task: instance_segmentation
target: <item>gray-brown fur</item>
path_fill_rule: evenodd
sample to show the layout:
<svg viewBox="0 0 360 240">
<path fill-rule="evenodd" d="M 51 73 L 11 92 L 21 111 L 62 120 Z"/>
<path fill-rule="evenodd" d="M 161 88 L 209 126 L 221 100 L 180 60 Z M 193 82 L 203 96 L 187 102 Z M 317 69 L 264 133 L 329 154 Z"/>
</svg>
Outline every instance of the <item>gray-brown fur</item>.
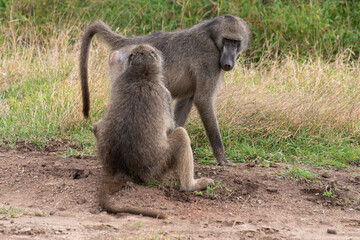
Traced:
<svg viewBox="0 0 360 240">
<path fill-rule="evenodd" d="M 161 219 L 167 218 L 166 214 L 153 210 L 140 208 L 128 207 L 120 207 L 117 205 L 110 202 L 110 198 L 109 194 L 111 194 L 121 190 L 126 184 L 127 178 L 123 178 L 119 179 L 120 178 L 104 176 L 102 180 L 101 185 L 98 192 L 100 206 L 104 209 L 109 213 L 117 214 L 118 213 L 127 213 L 141 215 Z"/>
<path fill-rule="evenodd" d="M 98 155 L 104 167 L 105 174 L 114 179 L 121 179 L 119 184 L 122 185 L 126 178 L 138 182 L 146 182 L 154 180 L 160 180 L 168 173 L 174 173 L 180 180 L 180 189 L 186 191 L 201 190 L 213 181 L 207 178 L 194 179 L 193 157 L 189 138 L 184 128 L 180 127 L 175 128 L 170 106 L 171 100 L 170 93 L 163 84 L 162 69 L 162 58 L 159 52 L 149 45 L 137 45 L 114 51 L 109 57 L 110 72 L 122 73 L 121 75 L 109 74 L 116 79 L 111 79 L 112 84 L 109 104 L 103 117 L 93 128 L 97 141 Z M 125 212 L 155 217 L 163 217 L 164 215 L 153 211 L 130 208 L 118 208 L 111 205 L 108 200 L 106 182 L 99 190 L 100 202 L 104 209 L 110 212 Z"/>
<path fill-rule="evenodd" d="M 114 50 L 128 45 L 145 43 L 153 46 L 161 51 L 164 58 L 164 84 L 171 93 L 172 97 L 176 99 L 174 114 L 174 118 L 177 126 L 183 126 L 191 109 L 193 103 L 197 107 L 215 156 L 220 165 L 227 165 L 228 163 L 225 157 L 225 152 L 218 125 L 214 109 L 216 93 L 220 86 L 224 75 L 224 71 L 232 70 L 235 65 L 236 56 L 246 48 L 248 44 L 250 31 L 245 22 L 237 17 L 229 15 L 224 15 L 210 20 L 206 20 L 187 29 L 178 31 L 168 32 L 159 32 L 144 36 L 140 36 L 132 38 L 126 38 L 121 35 L 115 33 L 104 23 L 99 21 L 90 26 L 86 31 L 83 37 L 80 58 L 80 65 L 83 99 L 83 112 L 85 117 L 88 117 L 90 105 L 89 100 L 89 94 L 87 76 L 87 66 L 89 46 L 93 36 L 97 34 Z"/>
</svg>

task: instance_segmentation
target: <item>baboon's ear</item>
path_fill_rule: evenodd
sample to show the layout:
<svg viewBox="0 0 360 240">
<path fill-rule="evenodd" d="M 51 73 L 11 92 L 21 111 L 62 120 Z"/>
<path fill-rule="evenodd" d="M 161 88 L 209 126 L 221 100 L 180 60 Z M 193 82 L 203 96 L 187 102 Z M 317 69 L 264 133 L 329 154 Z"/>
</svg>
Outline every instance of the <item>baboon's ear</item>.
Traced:
<svg viewBox="0 0 360 240">
<path fill-rule="evenodd" d="M 112 52 L 109 57 L 109 62 L 110 64 L 122 62 L 122 63 L 125 62 L 125 61 L 127 57 L 127 53 L 124 51 L 117 50 L 117 51 Z"/>
</svg>

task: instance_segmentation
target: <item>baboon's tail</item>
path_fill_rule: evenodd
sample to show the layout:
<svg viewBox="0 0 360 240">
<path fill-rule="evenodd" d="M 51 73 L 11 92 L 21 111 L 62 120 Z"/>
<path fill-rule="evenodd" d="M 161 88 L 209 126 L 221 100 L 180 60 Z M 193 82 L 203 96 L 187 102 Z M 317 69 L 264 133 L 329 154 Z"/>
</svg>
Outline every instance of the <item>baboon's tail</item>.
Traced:
<svg viewBox="0 0 360 240">
<path fill-rule="evenodd" d="M 89 48 L 92 38 L 97 33 L 110 47 L 115 48 L 120 48 L 125 44 L 126 38 L 120 35 L 113 32 L 108 25 L 99 20 L 92 25 L 88 27 L 82 39 L 80 54 L 80 73 L 82 94 L 83 106 L 83 114 L 86 119 L 89 115 L 90 103 L 89 97 L 88 78 L 88 73 L 87 69 Z"/>
<path fill-rule="evenodd" d="M 110 199 L 109 194 L 115 190 L 113 189 L 120 190 L 117 188 L 121 187 L 122 183 L 119 183 L 119 181 L 106 181 L 106 184 L 104 181 L 103 183 L 99 190 L 98 195 L 99 193 L 99 201 L 100 205 L 103 209 L 109 213 L 117 214 L 118 213 L 127 213 L 146 216 L 154 218 L 163 219 L 167 218 L 167 215 L 163 213 L 152 210 L 146 209 L 127 207 L 119 207 L 110 203 Z M 116 185 L 117 186 L 112 186 L 112 185 Z"/>
</svg>

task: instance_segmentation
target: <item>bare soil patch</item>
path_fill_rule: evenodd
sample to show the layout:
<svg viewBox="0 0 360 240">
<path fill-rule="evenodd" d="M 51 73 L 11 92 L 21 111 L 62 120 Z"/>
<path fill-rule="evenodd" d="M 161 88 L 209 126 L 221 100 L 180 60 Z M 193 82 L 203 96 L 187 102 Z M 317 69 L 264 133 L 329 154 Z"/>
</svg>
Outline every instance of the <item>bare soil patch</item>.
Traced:
<svg viewBox="0 0 360 240">
<path fill-rule="evenodd" d="M 198 192 L 180 192 L 178 186 L 174 183 L 158 185 L 154 187 L 132 184 L 113 196 L 113 201 L 120 204 L 158 209 L 168 214 L 168 219 L 161 220 L 131 215 L 112 215 L 100 210 L 96 196 L 100 172 L 99 163 L 95 156 L 84 156 L 66 158 L 60 157 L 63 151 L 56 147 L 43 150 L 23 146 L 16 149 L 0 149 L 0 239 L 177 239 L 360 239 L 360 170 L 354 167 L 344 170 L 309 169 L 318 173 L 317 181 L 295 180 L 283 175 L 288 169 L 283 165 L 271 164 L 267 167 L 260 167 L 253 163 L 248 163 L 226 168 L 196 164 L 196 175 L 214 178 L 218 182 L 213 190 Z M 333 197 L 322 196 L 324 191 L 331 191 Z"/>
</svg>

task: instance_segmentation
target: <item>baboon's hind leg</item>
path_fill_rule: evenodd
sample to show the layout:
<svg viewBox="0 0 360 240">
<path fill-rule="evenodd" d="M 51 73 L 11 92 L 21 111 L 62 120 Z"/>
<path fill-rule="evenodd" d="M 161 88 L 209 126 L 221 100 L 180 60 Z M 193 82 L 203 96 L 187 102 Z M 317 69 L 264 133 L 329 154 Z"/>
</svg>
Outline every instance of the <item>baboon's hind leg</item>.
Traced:
<svg viewBox="0 0 360 240">
<path fill-rule="evenodd" d="M 170 144 L 170 149 L 172 157 L 173 164 L 175 171 L 178 175 L 180 180 L 180 191 L 191 191 L 200 190 L 205 188 L 214 181 L 209 178 L 194 179 L 194 169 L 193 156 L 189 137 L 185 129 L 181 127 L 177 127 L 168 137 Z"/>
</svg>

